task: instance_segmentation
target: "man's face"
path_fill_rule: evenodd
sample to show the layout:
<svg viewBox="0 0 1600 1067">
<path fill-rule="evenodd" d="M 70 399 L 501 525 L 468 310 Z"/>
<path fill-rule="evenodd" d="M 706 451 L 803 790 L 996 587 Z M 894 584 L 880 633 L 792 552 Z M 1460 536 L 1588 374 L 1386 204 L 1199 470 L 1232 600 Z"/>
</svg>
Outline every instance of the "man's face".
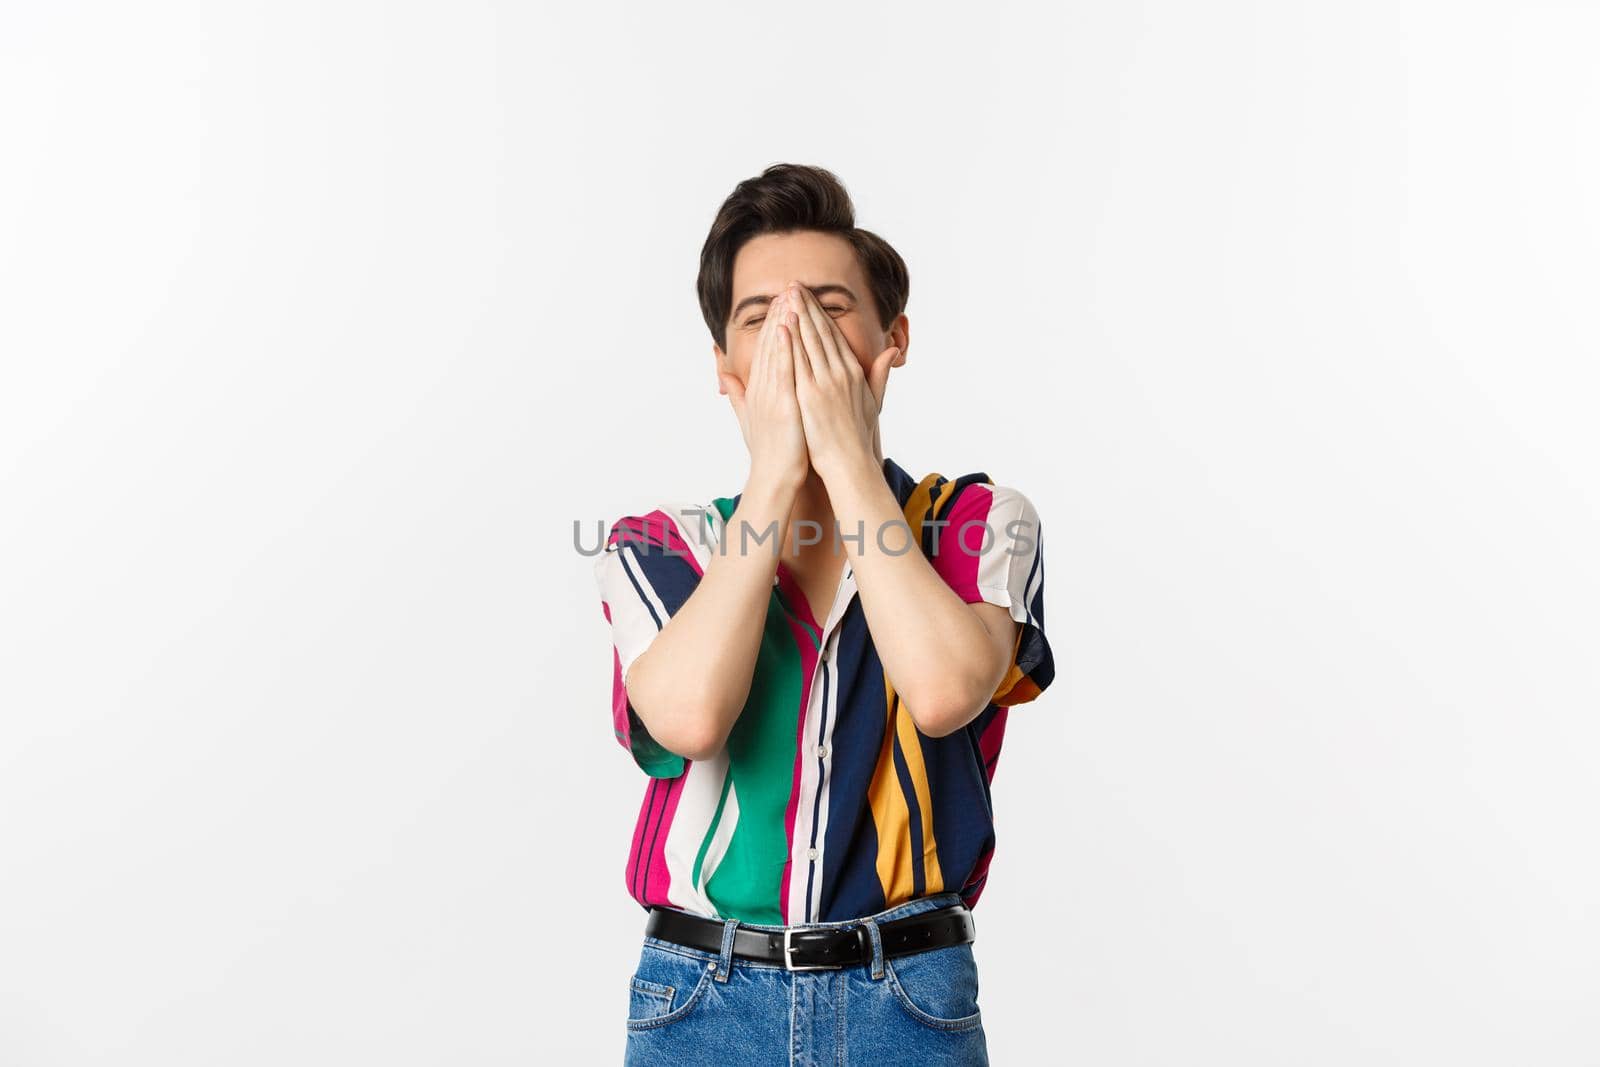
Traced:
<svg viewBox="0 0 1600 1067">
<path fill-rule="evenodd" d="M 732 375 L 745 384 L 771 298 L 779 294 L 791 280 L 797 280 L 810 291 L 847 340 L 866 376 L 875 358 L 892 344 L 902 349 L 893 359 L 891 366 L 903 365 L 908 339 L 909 319 L 902 312 L 886 331 L 881 327 L 868 283 L 850 243 L 837 235 L 810 230 L 783 234 L 765 234 L 747 241 L 736 254 L 733 273 L 732 313 L 726 327 L 727 351 L 713 345 L 718 370 Z M 799 333 L 795 335 L 796 355 L 802 357 Z"/>
</svg>

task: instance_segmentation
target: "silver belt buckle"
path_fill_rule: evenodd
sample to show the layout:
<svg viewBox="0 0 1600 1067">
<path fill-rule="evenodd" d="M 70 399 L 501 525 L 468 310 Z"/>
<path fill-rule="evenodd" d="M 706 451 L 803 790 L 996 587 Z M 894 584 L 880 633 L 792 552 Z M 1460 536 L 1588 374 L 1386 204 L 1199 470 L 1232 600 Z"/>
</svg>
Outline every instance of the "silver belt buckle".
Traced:
<svg viewBox="0 0 1600 1067">
<path fill-rule="evenodd" d="M 838 969 L 843 967 L 843 963 L 825 963 L 813 965 L 803 965 L 797 966 L 792 963 L 792 955 L 794 948 L 791 942 L 791 935 L 795 932 L 793 927 L 787 927 L 784 931 L 783 939 L 784 961 L 785 969 L 792 972 L 797 971 L 811 971 L 825 969 Z"/>
</svg>

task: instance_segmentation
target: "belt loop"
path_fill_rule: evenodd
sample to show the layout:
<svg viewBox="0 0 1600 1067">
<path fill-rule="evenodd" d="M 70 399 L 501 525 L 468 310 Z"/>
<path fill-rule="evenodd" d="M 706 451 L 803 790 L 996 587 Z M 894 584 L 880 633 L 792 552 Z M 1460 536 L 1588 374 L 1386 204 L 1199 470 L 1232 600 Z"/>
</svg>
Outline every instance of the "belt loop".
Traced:
<svg viewBox="0 0 1600 1067">
<path fill-rule="evenodd" d="M 732 963 L 735 934 L 740 921 L 736 918 L 727 918 L 724 923 L 722 943 L 719 953 L 718 961 L 711 966 L 715 972 L 714 978 L 718 981 L 726 983 L 729 979 L 732 971 Z"/>
<path fill-rule="evenodd" d="M 876 920 L 871 917 L 865 917 L 861 919 L 861 924 L 866 928 L 871 945 L 871 959 L 869 965 L 870 977 L 874 980 L 878 980 L 884 977 L 883 956 L 880 932 Z"/>
</svg>

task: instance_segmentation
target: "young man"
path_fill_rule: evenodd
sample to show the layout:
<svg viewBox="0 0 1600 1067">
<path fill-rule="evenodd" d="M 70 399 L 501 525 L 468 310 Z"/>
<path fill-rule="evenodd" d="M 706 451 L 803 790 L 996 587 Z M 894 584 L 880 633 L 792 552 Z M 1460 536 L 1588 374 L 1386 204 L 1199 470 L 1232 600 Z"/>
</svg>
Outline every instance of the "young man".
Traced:
<svg viewBox="0 0 1600 1067">
<path fill-rule="evenodd" d="M 701 501 L 664 502 L 614 522 L 594 568 L 613 641 L 614 733 L 649 778 L 624 872 L 630 894 L 648 911 L 640 960 L 630 980 L 627 1064 L 986 1064 L 979 1007 L 973 916 L 996 844 L 989 791 L 1010 707 L 1034 699 L 1055 674 L 1044 628 L 1042 537 L 1029 498 L 980 474 L 913 476 L 882 452 L 878 424 L 890 369 L 906 363 L 908 274 L 901 258 L 882 238 L 856 227 L 850 199 L 834 175 L 820 168 L 778 164 L 739 185 L 722 206 L 702 251 L 698 288 L 722 392 L 728 396 L 751 458 L 742 491 Z"/>
</svg>

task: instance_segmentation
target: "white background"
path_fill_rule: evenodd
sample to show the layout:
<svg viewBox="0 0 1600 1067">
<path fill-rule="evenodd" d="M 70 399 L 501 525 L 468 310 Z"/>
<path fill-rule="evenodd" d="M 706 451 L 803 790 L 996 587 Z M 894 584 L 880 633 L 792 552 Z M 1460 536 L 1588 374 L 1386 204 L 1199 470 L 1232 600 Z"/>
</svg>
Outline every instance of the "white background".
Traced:
<svg viewBox="0 0 1600 1067">
<path fill-rule="evenodd" d="M 1597 8 L 1588 3 L 904 5 L 491 5 L 6 3 L 0 25 L 0 1062 L 10 1065 L 617 1063 L 643 917 L 622 876 L 644 779 L 611 735 L 609 634 L 571 523 L 740 489 L 746 459 L 693 294 L 698 252 L 715 209 L 736 182 L 779 160 L 829 166 L 910 265 L 912 344 L 890 385 L 883 445 L 912 472 L 983 470 L 1035 500 L 1049 540 L 1048 620 L 1059 676 L 1042 699 L 1015 711 L 995 782 L 999 850 L 977 915 L 982 1008 L 996 1064 L 1596 1065 L 1600 572 Z"/>
</svg>

